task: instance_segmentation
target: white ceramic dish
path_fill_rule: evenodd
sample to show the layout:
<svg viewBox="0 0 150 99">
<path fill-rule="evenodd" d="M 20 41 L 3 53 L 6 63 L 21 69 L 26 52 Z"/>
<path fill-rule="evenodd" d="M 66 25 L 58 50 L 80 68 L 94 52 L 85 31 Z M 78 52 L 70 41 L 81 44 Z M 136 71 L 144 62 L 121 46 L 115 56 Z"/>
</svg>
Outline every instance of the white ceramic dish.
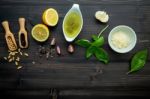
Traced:
<svg viewBox="0 0 150 99">
<path fill-rule="evenodd" d="M 111 30 L 111 32 L 109 34 L 108 38 L 108 42 L 110 46 L 115 52 L 122 53 L 126 53 L 132 50 L 135 46 L 137 41 L 137 37 L 136 34 L 133 29 L 128 26 L 124 25 L 120 25 L 118 26 L 117 26 Z M 114 34 L 115 33 L 119 31 L 123 31 L 121 32 L 125 33 L 125 35 L 129 38 L 130 42 L 128 46 L 124 48 L 118 48 L 115 46 L 114 45 L 112 42 L 112 37 Z"/>
<path fill-rule="evenodd" d="M 65 37 L 66 41 L 71 42 L 79 35 L 82 29 L 83 25 L 83 19 L 82 14 L 79 7 L 79 4 L 73 4 L 73 5 L 70 10 L 69 10 L 65 16 L 64 20 L 63 21 L 63 25 L 62 25 L 64 37 Z M 66 17 L 71 11 L 75 11 L 79 13 L 81 17 L 82 21 L 81 23 L 81 27 L 78 33 L 75 33 L 77 34 L 73 37 L 68 37 L 65 32 L 64 29 L 64 24 Z"/>
</svg>

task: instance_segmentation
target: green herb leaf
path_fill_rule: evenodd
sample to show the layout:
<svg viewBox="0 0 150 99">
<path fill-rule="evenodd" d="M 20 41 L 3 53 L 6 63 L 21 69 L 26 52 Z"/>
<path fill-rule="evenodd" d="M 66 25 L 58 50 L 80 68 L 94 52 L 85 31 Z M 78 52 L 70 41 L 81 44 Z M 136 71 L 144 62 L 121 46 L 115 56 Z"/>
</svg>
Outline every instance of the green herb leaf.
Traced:
<svg viewBox="0 0 150 99">
<path fill-rule="evenodd" d="M 98 38 L 96 38 L 98 39 L 94 41 L 91 46 L 94 46 L 99 47 L 103 45 L 104 43 L 104 37 L 102 36 Z"/>
<path fill-rule="evenodd" d="M 91 45 L 90 41 L 85 39 L 80 39 L 82 40 L 77 40 L 75 43 L 80 46 L 88 48 L 86 47 L 89 47 Z"/>
<path fill-rule="evenodd" d="M 89 58 L 94 54 L 96 58 L 100 61 L 105 62 L 103 63 L 108 63 L 109 59 L 109 57 L 106 51 L 102 48 L 99 47 L 102 47 L 104 44 L 104 37 L 100 35 L 108 28 L 108 24 L 98 35 L 99 36 L 93 35 L 92 38 L 93 41 L 91 43 L 90 41 L 85 39 L 77 40 L 75 43 L 78 45 L 86 48 L 86 58 L 88 59 Z"/>
<path fill-rule="evenodd" d="M 97 41 L 99 37 L 95 35 L 92 35 L 92 40 L 96 41 L 96 39 Z"/>
<path fill-rule="evenodd" d="M 86 58 L 89 58 L 94 54 L 95 46 L 89 46 L 91 47 L 87 48 L 86 53 Z"/>
<path fill-rule="evenodd" d="M 139 70 L 143 68 L 146 62 L 148 55 L 148 50 L 146 49 L 141 51 L 140 51 L 136 53 L 133 57 L 131 61 L 131 70 L 127 73 L 131 73 Z"/>
<path fill-rule="evenodd" d="M 94 53 L 97 59 L 100 61 L 105 62 L 103 63 L 107 64 L 109 60 L 109 57 L 106 51 L 102 48 L 97 48 Z"/>
</svg>

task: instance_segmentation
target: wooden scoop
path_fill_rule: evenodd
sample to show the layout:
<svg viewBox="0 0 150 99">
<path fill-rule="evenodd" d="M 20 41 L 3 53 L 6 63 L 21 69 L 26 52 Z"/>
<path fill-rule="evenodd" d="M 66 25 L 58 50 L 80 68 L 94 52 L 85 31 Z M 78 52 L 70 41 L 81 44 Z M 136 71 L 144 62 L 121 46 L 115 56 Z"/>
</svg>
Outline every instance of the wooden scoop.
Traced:
<svg viewBox="0 0 150 99">
<path fill-rule="evenodd" d="M 2 24 L 3 28 L 4 26 L 5 32 L 5 37 L 7 45 L 10 51 L 14 51 L 18 48 L 17 47 L 16 41 L 13 34 L 10 30 L 9 28 L 9 24 L 8 21 L 3 21 Z"/>
<path fill-rule="evenodd" d="M 19 32 L 19 44 L 20 48 L 27 48 L 28 46 L 28 42 L 27 31 L 25 29 L 25 18 L 19 18 L 20 29 Z"/>
</svg>

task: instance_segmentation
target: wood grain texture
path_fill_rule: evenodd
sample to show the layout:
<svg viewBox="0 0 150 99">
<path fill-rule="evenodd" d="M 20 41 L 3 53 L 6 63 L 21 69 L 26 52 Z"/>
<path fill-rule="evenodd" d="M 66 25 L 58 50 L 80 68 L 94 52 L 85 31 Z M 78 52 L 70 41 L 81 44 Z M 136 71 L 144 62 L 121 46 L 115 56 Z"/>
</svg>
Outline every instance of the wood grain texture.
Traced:
<svg viewBox="0 0 150 99">
<path fill-rule="evenodd" d="M 134 74 L 130 75 L 125 75 L 129 68 L 129 62 L 132 56 L 135 52 L 144 48 L 148 48 L 149 50 L 150 44 L 150 1 L 146 0 L 62 0 L 45 0 L 41 1 L 33 0 L 1 0 L 0 5 L 0 23 L 4 20 L 8 20 L 10 24 L 10 30 L 14 33 L 18 43 L 17 34 L 19 30 L 18 17 L 26 17 L 26 27 L 28 31 L 29 35 L 29 48 L 24 51 L 29 52 L 29 58 L 23 58 L 22 64 L 23 68 L 18 71 L 15 65 L 7 62 L 2 59 L 0 61 L 0 86 L 1 96 L 12 96 L 18 98 L 33 98 L 40 99 L 42 98 L 47 99 L 51 97 L 50 92 L 51 88 L 56 88 L 58 92 L 58 98 L 63 99 L 68 99 L 72 98 L 75 99 L 86 98 L 88 99 L 93 98 L 97 99 L 102 98 L 114 98 L 114 99 L 122 97 L 130 98 L 131 97 L 149 97 L 150 89 L 150 58 L 148 58 L 148 61 L 145 66 L 142 70 Z M 63 19 L 66 13 L 71 7 L 73 3 L 79 3 L 83 16 L 84 20 L 84 24 L 83 29 L 78 37 L 79 38 L 85 38 L 90 39 L 92 34 L 96 34 L 107 24 L 102 24 L 95 20 L 94 15 L 97 10 L 103 10 L 107 11 L 110 16 L 110 19 L 108 23 L 110 26 L 103 35 L 104 35 L 105 39 L 105 44 L 104 48 L 108 51 L 111 60 L 108 65 L 98 62 L 93 56 L 90 60 L 86 60 L 84 56 L 85 52 L 83 48 L 75 46 L 75 53 L 72 55 L 68 54 L 66 50 L 68 45 L 64 38 L 62 31 L 62 25 Z M 60 57 L 56 56 L 47 60 L 45 57 L 40 58 L 36 53 L 40 44 L 34 41 L 31 36 L 31 29 L 35 24 L 42 23 L 41 16 L 43 11 L 50 7 L 52 7 L 58 10 L 60 20 L 57 26 L 53 28 L 49 27 L 52 33 L 51 37 L 57 37 L 57 43 L 60 45 L 63 56 Z M 108 45 L 107 38 L 109 33 L 112 28 L 121 24 L 131 26 L 135 31 L 137 35 L 138 39 L 136 47 L 130 52 L 126 54 L 118 54 L 112 51 Z M 0 56 L 1 58 L 7 55 L 7 48 L 6 43 L 4 37 L 4 30 L 0 24 Z M 48 46 L 50 39 L 43 45 Z M 31 62 L 35 61 L 34 66 Z"/>
</svg>

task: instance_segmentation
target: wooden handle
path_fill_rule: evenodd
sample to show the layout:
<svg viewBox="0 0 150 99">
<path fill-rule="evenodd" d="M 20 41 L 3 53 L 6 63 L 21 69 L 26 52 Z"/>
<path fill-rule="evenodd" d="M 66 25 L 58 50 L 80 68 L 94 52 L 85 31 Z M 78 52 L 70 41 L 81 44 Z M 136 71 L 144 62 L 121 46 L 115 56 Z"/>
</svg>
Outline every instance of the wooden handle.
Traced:
<svg viewBox="0 0 150 99">
<path fill-rule="evenodd" d="M 14 35 L 10 32 L 9 25 L 8 21 L 3 21 L 2 24 L 3 28 L 4 26 L 5 32 L 6 32 L 5 37 L 7 44 L 8 47 L 10 51 L 15 51 L 17 48 L 17 46 Z"/>
<path fill-rule="evenodd" d="M 25 29 L 25 18 L 19 18 L 20 29 L 19 34 L 19 46 L 22 48 L 27 48 L 28 46 L 28 42 L 27 31 Z"/>
<path fill-rule="evenodd" d="M 19 18 L 20 29 L 23 30 L 25 30 L 25 18 Z"/>
<path fill-rule="evenodd" d="M 8 21 L 3 21 L 2 24 L 3 28 L 4 27 L 6 35 L 8 33 L 10 33 L 9 25 Z"/>
</svg>

